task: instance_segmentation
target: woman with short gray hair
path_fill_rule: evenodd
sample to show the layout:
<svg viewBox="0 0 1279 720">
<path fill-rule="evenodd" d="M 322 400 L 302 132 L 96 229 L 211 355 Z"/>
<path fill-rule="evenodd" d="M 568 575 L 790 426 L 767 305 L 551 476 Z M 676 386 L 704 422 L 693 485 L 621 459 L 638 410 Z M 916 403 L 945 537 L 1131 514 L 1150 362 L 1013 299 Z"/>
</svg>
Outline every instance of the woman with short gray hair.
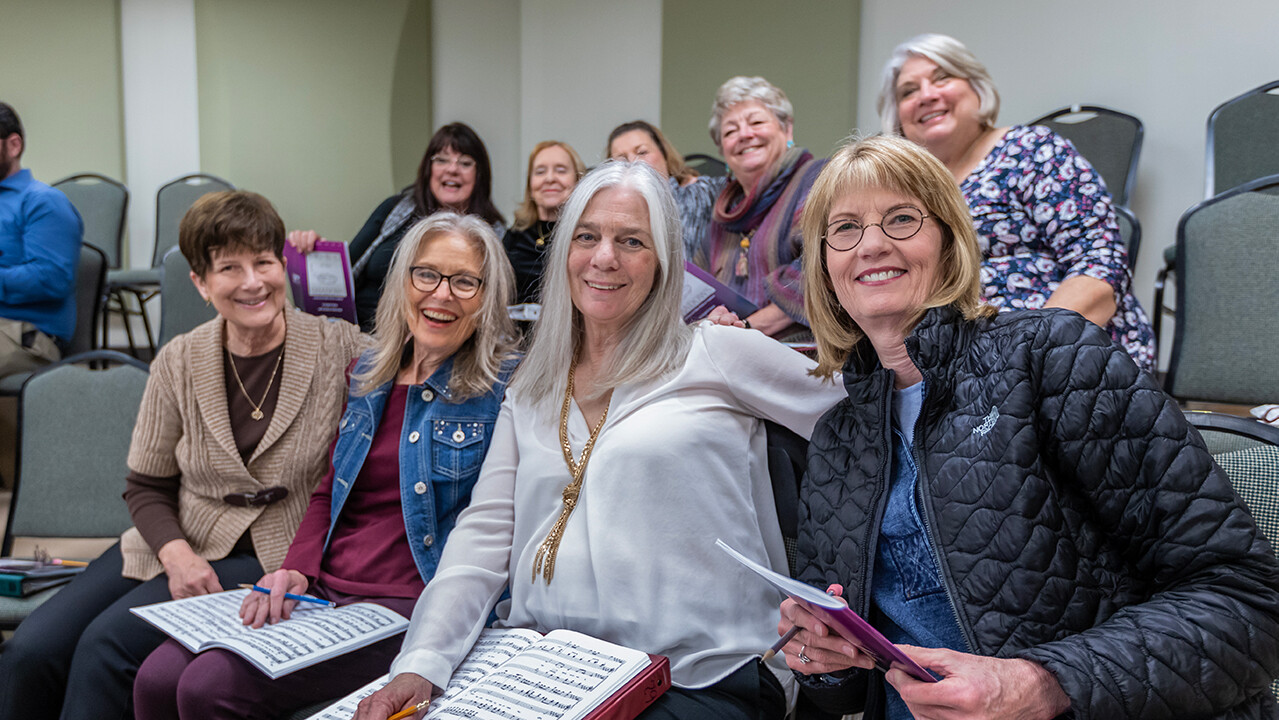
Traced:
<svg viewBox="0 0 1279 720">
<path fill-rule="evenodd" d="M 705 242 L 708 271 L 760 309 L 746 318 L 748 325 L 778 338 L 806 331 L 800 264 L 802 245 L 797 223 L 808 191 L 824 162 L 793 142 L 793 108 L 785 93 L 761 77 L 732 77 L 719 88 L 713 103 L 709 131 L 731 171 L 731 179 L 718 196 Z"/>
<path fill-rule="evenodd" d="M 1077 312 L 1110 333 L 1144 370 L 1153 370 L 1155 337 L 1145 314 L 1132 292 L 1127 249 L 1120 237 L 1112 198 L 1099 174 L 1071 143 L 1044 126 L 996 126 L 1000 97 L 984 65 L 959 40 L 943 35 L 925 33 L 897 46 L 885 67 L 878 105 L 884 132 L 900 134 L 926 148 L 949 169 L 970 207 L 983 256 L 984 300 L 1004 310 L 1060 306 Z"/>
<path fill-rule="evenodd" d="M 436 578 L 420 598 L 388 687 L 362 702 L 356 718 L 378 720 L 432 697 L 433 688 L 444 688 L 507 586 L 511 595 L 499 625 L 548 631 L 566 628 L 670 659 L 672 688 L 645 712 L 645 719 L 708 717 L 745 720 L 782 718 L 794 696 L 792 676 L 776 661 L 761 665 L 758 653 L 770 644 L 779 616 L 772 591 L 714 546 L 718 537 L 763 564 L 786 573 L 787 562 L 768 475 L 763 416 L 807 436 L 818 416 L 842 394 L 837 384 L 811 378 L 812 361 L 755 331 L 706 323 L 689 328 L 680 317 L 683 258 L 679 218 L 666 180 L 644 162 L 607 162 L 586 175 L 565 205 L 548 255 L 541 318 L 503 406 L 490 452 L 468 508 L 449 539 Z"/>
</svg>

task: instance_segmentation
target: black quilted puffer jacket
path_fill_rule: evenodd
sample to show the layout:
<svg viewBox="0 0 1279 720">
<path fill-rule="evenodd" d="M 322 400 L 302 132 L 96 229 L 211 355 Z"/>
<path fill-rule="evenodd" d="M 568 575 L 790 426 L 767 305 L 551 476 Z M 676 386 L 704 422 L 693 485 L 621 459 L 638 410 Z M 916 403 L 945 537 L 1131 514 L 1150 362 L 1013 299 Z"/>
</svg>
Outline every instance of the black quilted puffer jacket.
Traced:
<svg viewBox="0 0 1279 720">
<path fill-rule="evenodd" d="M 1279 672 L 1279 565 L 1264 538 L 1176 404 L 1098 328 L 1075 313 L 1057 310 L 1023 311 L 968 323 L 952 308 L 931 309 L 906 342 L 909 355 L 925 379 L 925 401 L 914 438 L 925 527 L 940 556 L 939 570 L 972 653 L 1034 660 L 1053 673 L 1071 700 L 1075 718 L 1274 718 L 1279 712 L 1267 686 Z M 871 578 L 892 458 L 889 406 L 893 378 L 863 341 L 844 371 L 848 396 L 822 418 L 813 434 L 801 497 L 798 570 L 800 578 L 819 587 L 842 582 L 851 606 L 869 618 Z M 838 683 L 831 676 L 799 677 L 809 699 L 824 710 L 882 716 L 882 673 L 857 670 Z"/>
</svg>

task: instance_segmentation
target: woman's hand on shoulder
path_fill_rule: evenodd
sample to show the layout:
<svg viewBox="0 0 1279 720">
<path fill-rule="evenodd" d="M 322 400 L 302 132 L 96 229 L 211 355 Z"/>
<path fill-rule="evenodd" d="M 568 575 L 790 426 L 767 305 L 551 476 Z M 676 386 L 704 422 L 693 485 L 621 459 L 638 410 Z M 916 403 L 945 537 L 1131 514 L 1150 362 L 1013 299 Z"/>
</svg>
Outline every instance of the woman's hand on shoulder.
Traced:
<svg viewBox="0 0 1279 720">
<path fill-rule="evenodd" d="M 385 720 L 393 714 L 426 701 L 431 697 L 434 687 L 428 680 L 414 673 L 402 673 L 395 676 L 386 686 L 360 701 L 352 720 Z M 411 717 L 418 718 L 427 712 L 425 708 Z"/>
<path fill-rule="evenodd" d="M 261 587 L 269 589 L 271 593 L 263 593 L 255 591 L 248 593 L 241 605 L 240 614 L 243 624 L 255 628 L 261 628 L 266 624 L 288 619 L 297 601 L 286 598 L 285 593 L 300 594 L 305 593 L 309 585 L 308 579 L 298 571 L 283 569 L 264 575 L 256 584 Z"/>
<path fill-rule="evenodd" d="M 179 599 L 223 591 L 216 573 L 205 559 L 197 555 L 185 539 L 176 539 L 168 542 L 160 548 L 157 554 L 167 576 L 172 599 Z"/>
<path fill-rule="evenodd" d="M 739 318 L 736 314 L 729 310 L 723 305 L 718 305 L 709 312 L 706 319 L 715 324 L 743 328 L 749 327 L 745 321 Z"/>
<path fill-rule="evenodd" d="M 868 669 L 874 667 L 874 661 L 793 600 L 788 598 L 781 605 L 781 619 L 778 626 L 779 637 L 786 634 L 792 627 L 798 626 L 801 630 L 782 648 L 788 668 L 807 675 L 836 672 L 856 667 Z M 800 658 L 807 658 L 807 662 Z"/>
<path fill-rule="evenodd" d="M 931 683 L 919 681 L 900 669 L 891 669 L 885 677 L 897 690 L 915 718 L 970 718 L 979 719 L 1020 718 L 1026 720 L 1049 720 L 1069 710 L 1070 700 L 1053 675 L 1040 665 L 1029 660 L 994 658 L 942 649 L 899 646 L 912 660 L 942 676 L 941 682 Z"/>
<path fill-rule="evenodd" d="M 285 240 L 304 255 L 313 251 L 317 242 L 325 239 L 312 230 L 308 230 L 302 231 L 296 230 L 288 233 Z"/>
</svg>

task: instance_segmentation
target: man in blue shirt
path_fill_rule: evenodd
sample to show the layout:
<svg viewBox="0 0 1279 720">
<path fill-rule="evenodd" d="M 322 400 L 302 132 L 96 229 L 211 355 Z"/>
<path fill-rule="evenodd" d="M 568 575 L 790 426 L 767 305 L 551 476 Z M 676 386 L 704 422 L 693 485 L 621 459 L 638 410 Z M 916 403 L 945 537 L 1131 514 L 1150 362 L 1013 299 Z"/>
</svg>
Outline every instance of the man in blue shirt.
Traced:
<svg viewBox="0 0 1279 720">
<path fill-rule="evenodd" d="M 0 376 L 33 369 L 59 358 L 63 346 L 70 340 L 76 321 L 75 296 L 76 273 L 84 225 L 77 212 L 63 193 L 33 178 L 30 170 L 21 169 L 20 160 L 25 147 L 25 135 L 20 119 L 11 106 L 0 101 Z"/>
</svg>

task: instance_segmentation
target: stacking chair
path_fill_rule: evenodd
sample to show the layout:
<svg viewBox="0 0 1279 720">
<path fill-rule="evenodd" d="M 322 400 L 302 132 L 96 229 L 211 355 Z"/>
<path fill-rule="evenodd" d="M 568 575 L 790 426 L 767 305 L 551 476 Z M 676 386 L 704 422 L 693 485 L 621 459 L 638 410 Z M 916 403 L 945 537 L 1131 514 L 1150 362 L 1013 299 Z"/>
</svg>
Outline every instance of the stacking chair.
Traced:
<svg viewBox="0 0 1279 720">
<path fill-rule="evenodd" d="M 1279 429 L 1252 419 L 1211 412 L 1186 412 L 1187 419 L 1198 429 L 1214 459 L 1229 476 L 1232 486 L 1250 510 L 1258 527 L 1279 555 Z M 1271 693 L 1279 696 L 1279 680 L 1271 684 Z"/>
<path fill-rule="evenodd" d="M 1208 117 L 1205 152 L 1205 198 L 1210 198 L 1254 180 L 1279 173 L 1279 80 L 1252 89 L 1217 106 Z M 1157 275 L 1155 284 L 1154 329 L 1158 338 L 1161 327 L 1161 315 L 1173 312 L 1164 306 L 1164 291 L 1168 276 L 1177 272 L 1175 248 L 1165 249 L 1163 266 Z"/>
<path fill-rule="evenodd" d="M 1279 399 L 1279 364 L 1276 357 L 1279 339 L 1279 232 L 1279 175 L 1268 176 L 1196 204 L 1185 213 L 1178 224 L 1176 246 L 1177 287 L 1176 308 L 1177 319 L 1171 360 L 1165 382 L 1167 391 L 1177 399 L 1256 405 Z"/>
<path fill-rule="evenodd" d="M 94 173 L 83 173 L 70 176 L 52 184 L 65 194 L 79 213 L 84 223 L 84 242 L 97 248 L 105 254 L 107 268 L 115 269 L 120 267 L 122 256 L 122 244 L 129 200 L 129 190 L 124 185 L 108 177 Z"/>
<path fill-rule="evenodd" d="M 1141 242 L 1142 232 L 1140 223 L 1133 212 L 1125 206 L 1115 205 L 1113 208 L 1120 231 L 1120 237 L 1128 252 L 1128 264 L 1130 272 L 1135 269 Z"/>
<path fill-rule="evenodd" d="M 1080 152 L 1100 174 L 1110 191 L 1116 205 L 1127 206 L 1132 196 L 1144 132 L 1143 124 L 1135 116 L 1100 106 L 1090 105 L 1076 105 L 1061 108 L 1028 124 L 1045 126 L 1071 141 Z"/>
<path fill-rule="evenodd" d="M 728 172 L 727 166 L 722 160 L 706 154 L 695 153 L 684 157 L 685 163 L 700 175 L 710 177 L 720 177 L 725 176 Z"/>
<path fill-rule="evenodd" d="M 228 182 L 215 176 L 204 174 L 191 174 L 176 179 L 161 186 L 156 195 L 156 234 L 151 267 L 142 269 L 127 269 L 111 272 L 108 276 L 108 306 L 105 314 L 119 313 L 123 318 L 131 352 L 136 356 L 137 349 L 133 336 L 130 317 L 141 315 L 149 349 L 154 354 L 156 345 L 149 318 L 146 313 L 146 303 L 160 292 L 163 259 L 168 251 L 177 245 L 179 224 L 184 214 L 198 198 L 210 192 L 236 189 Z M 136 300 L 137 309 L 128 301 L 129 296 Z"/>
<path fill-rule="evenodd" d="M 107 260 L 103 250 L 88 244 L 82 244 L 77 272 L 76 299 L 76 324 L 67 349 L 68 356 L 87 352 L 94 349 L 97 322 L 103 305 L 107 267 Z M 17 396 L 23 384 L 34 372 L 22 372 L 0 378 L 0 396 Z"/>
<path fill-rule="evenodd" d="M 161 284 L 161 314 L 158 347 L 162 347 L 175 336 L 190 331 L 198 325 L 216 316 L 216 311 L 203 300 L 190 278 L 190 265 L 176 246 L 166 254 L 162 264 L 163 274 Z"/>
<path fill-rule="evenodd" d="M 101 350 L 74 356 L 36 372 L 24 383 L 19 400 L 19 430 L 16 478 L 0 555 L 11 555 L 15 537 L 48 538 L 108 538 L 116 536 L 132 525 L 122 494 L 127 471 L 126 458 L 148 373 L 145 363 L 117 352 Z M 25 598 L 0 598 L 0 628 L 11 629 L 57 591 L 56 587 Z M 93 370 L 83 364 L 117 362 L 111 369 Z"/>
</svg>

